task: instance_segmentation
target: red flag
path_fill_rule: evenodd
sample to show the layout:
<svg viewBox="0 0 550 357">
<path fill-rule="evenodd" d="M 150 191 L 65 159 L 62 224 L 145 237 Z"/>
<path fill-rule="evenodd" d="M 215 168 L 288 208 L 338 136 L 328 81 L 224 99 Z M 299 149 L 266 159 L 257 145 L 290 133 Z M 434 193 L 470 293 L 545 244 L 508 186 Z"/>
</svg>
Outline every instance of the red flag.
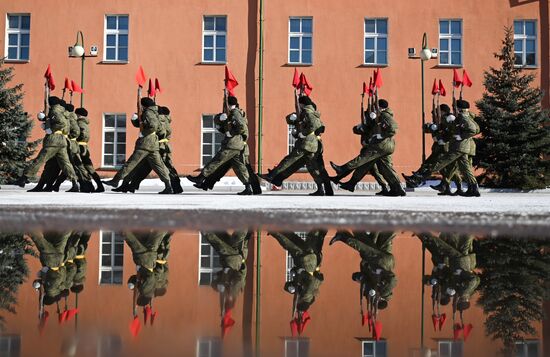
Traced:
<svg viewBox="0 0 550 357">
<path fill-rule="evenodd" d="M 131 323 L 130 324 L 130 331 L 133 337 L 137 337 L 138 334 L 141 329 L 141 324 L 138 316 L 135 316 Z"/>
<path fill-rule="evenodd" d="M 144 318 L 144 324 L 145 326 L 150 319 L 152 314 L 151 306 L 145 306 L 143 310 Z"/>
<path fill-rule="evenodd" d="M 440 315 L 439 327 L 439 331 L 441 331 L 443 326 L 444 326 L 444 324 L 446 320 L 446 314 L 444 313 Z"/>
<path fill-rule="evenodd" d="M 381 73 L 379 68 L 377 69 L 376 70 L 376 75 L 374 81 L 374 86 L 377 88 L 381 88 L 383 84 Z"/>
<path fill-rule="evenodd" d="M 44 75 L 44 78 L 48 79 L 49 78 L 52 76 L 52 73 L 50 64 L 49 64 L 46 71 Z"/>
<path fill-rule="evenodd" d="M 458 323 L 455 323 L 453 327 L 453 338 L 454 340 L 458 340 L 459 337 L 461 332 L 463 331 L 462 325 Z"/>
<path fill-rule="evenodd" d="M 151 320 L 150 323 L 152 327 L 157 316 L 157 311 L 156 311 L 154 312 L 153 312 L 151 316 Z"/>
<path fill-rule="evenodd" d="M 362 313 L 361 316 L 362 317 L 361 322 L 362 326 L 365 326 L 366 322 L 368 325 L 369 321 L 369 316 Z"/>
<path fill-rule="evenodd" d="M 50 90 L 52 91 L 54 90 L 56 86 L 55 87 L 55 82 L 53 77 L 54 76 L 50 74 L 50 75 L 47 79 L 47 83 Z"/>
<path fill-rule="evenodd" d="M 453 86 L 456 88 L 460 87 L 461 83 L 462 85 L 462 80 L 461 80 L 457 70 L 455 69 L 453 69 Z"/>
<path fill-rule="evenodd" d="M 72 91 L 76 93 L 84 93 L 84 91 L 76 82 L 72 81 L 71 80 Z"/>
<path fill-rule="evenodd" d="M 155 90 L 154 86 L 152 85 L 152 81 L 153 80 L 149 79 L 148 87 L 148 91 L 147 92 L 149 97 L 154 97 L 156 93 Z"/>
<path fill-rule="evenodd" d="M 446 97 L 446 90 L 441 79 L 439 81 L 439 94 L 444 97 L 445 95 Z"/>
<path fill-rule="evenodd" d="M 135 77 L 137 82 L 138 86 L 143 87 L 146 81 L 146 77 L 143 69 L 141 65 L 140 65 Z"/>
<path fill-rule="evenodd" d="M 297 68 L 295 68 L 294 74 L 292 82 L 292 86 L 297 90 L 300 84 L 300 77 L 298 73 Z"/>
<path fill-rule="evenodd" d="M 463 333 L 464 341 L 466 342 L 473 328 L 473 326 L 472 324 L 468 324 L 463 327 Z"/>
<path fill-rule="evenodd" d="M 221 325 L 222 329 L 222 338 L 226 336 L 226 335 L 229 331 L 235 324 L 235 320 L 231 317 L 232 315 L 232 311 L 231 309 L 227 309 L 222 319 Z"/>
<path fill-rule="evenodd" d="M 304 332 L 307 325 L 311 320 L 311 319 L 307 311 L 305 311 L 302 315 L 301 321 L 299 321 L 298 326 L 298 332 L 300 335 Z"/>
<path fill-rule="evenodd" d="M 369 90 L 368 88 L 369 97 L 372 97 L 374 94 L 374 84 L 373 79 L 374 78 L 370 77 L 369 84 Z"/>
<path fill-rule="evenodd" d="M 300 78 L 300 87 L 308 97 L 313 89 L 313 88 L 308 81 L 306 77 L 303 73 L 301 73 Z"/>
<path fill-rule="evenodd" d="M 155 78 L 155 91 L 159 93 L 163 92 L 162 91 L 158 78 Z"/>
<path fill-rule="evenodd" d="M 67 310 L 66 321 L 72 320 L 71 319 L 78 314 L 79 310 L 76 308 L 72 309 Z"/>
<path fill-rule="evenodd" d="M 382 329 L 382 324 L 380 321 L 376 321 L 374 325 L 373 332 L 373 338 L 377 341 L 379 341 L 381 339 Z"/>
<path fill-rule="evenodd" d="M 470 87 L 473 85 L 473 84 L 470 79 L 465 69 L 463 71 L 463 79 L 462 81 L 463 85 Z"/>
<path fill-rule="evenodd" d="M 368 92 L 368 90 L 367 86 L 365 82 L 363 82 L 363 85 L 362 94 L 364 94 Z"/>
<path fill-rule="evenodd" d="M 434 327 L 434 331 L 437 331 L 437 328 L 440 323 L 440 317 L 434 314 L 432 316 L 432 322 Z"/>
<path fill-rule="evenodd" d="M 436 95 L 436 94 L 440 93 L 439 87 L 436 79 L 434 79 L 432 90 L 432 95 Z"/>
<path fill-rule="evenodd" d="M 73 91 L 72 82 L 66 77 L 65 76 L 64 89 L 65 90 Z"/>
<path fill-rule="evenodd" d="M 229 95 L 234 96 L 233 88 L 234 89 L 239 84 L 235 77 L 231 72 L 227 66 L 225 66 L 225 78 L 224 83 L 225 81 L 225 86 L 229 93 Z"/>
<path fill-rule="evenodd" d="M 290 321 L 291 335 L 293 337 L 297 336 L 298 334 L 298 324 L 296 320 L 297 319 L 294 319 Z"/>
</svg>

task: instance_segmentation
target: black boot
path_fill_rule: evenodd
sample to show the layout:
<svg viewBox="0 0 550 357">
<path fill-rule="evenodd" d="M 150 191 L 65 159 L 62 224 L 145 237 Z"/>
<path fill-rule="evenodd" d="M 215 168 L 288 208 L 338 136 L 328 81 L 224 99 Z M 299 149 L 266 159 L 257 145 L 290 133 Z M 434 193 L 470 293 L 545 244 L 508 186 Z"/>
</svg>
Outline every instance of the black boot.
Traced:
<svg viewBox="0 0 550 357">
<path fill-rule="evenodd" d="M 119 182 L 119 180 L 115 180 L 113 177 L 113 179 L 106 181 L 102 181 L 103 184 L 113 187 L 117 187 Z"/>
<path fill-rule="evenodd" d="M 376 193 L 375 194 L 375 195 L 380 196 L 385 196 L 389 193 L 389 189 L 388 189 L 387 185 L 381 185 L 381 191 L 380 191 Z"/>
<path fill-rule="evenodd" d="M 248 182 L 246 185 L 245 183 L 245 189 L 242 191 L 237 194 L 239 195 L 252 195 L 253 193 L 251 186 Z"/>
<path fill-rule="evenodd" d="M 101 180 L 97 172 L 94 172 L 94 174 L 92 176 L 93 179 L 97 186 L 97 187 L 95 190 L 96 193 L 100 193 L 105 191 L 105 189 Z"/>
<path fill-rule="evenodd" d="M 446 186 L 443 180 L 437 185 L 430 185 L 430 189 L 431 188 L 437 191 L 442 192 L 446 189 Z"/>
<path fill-rule="evenodd" d="M 61 173 L 57 178 L 55 181 L 55 182 L 52 187 L 52 190 L 56 192 L 59 192 L 60 187 L 63 182 L 67 179 L 67 175 L 66 175 L 63 173 Z"/>
<path fill-rule="evenodd" d="M 440 196 L 451 196 L 452 194 L 449 184 L 443 181 L 439 184 L 442 185 L 442 190 L 437 194 Z"/>
<path fill-rule="evenodd" d="M 24 175 L 23 175 L 17 179 L 14 183 L 16 185 L 23 188 L 25 187 L 25 185 L 28 181 L 27 177 Z"/>
<path fill-rule="evenodd" d="M 186 177 L 188 180 L 194 183 L 198 183 L 202 182 L 205 178 L 205 177 L 201 172 L 200 174 L 196 176 L 188 175 Z"/>
<path fill-rule="evenodd" d="M 26 191 L 28 192 L 43 192 L 44 190 L 44 186 L 46 182 L 42 175 L 41 176 L 36 186 L 33 188 L 29 190 Z"/>
<path fill-rule="evenodd" d="M 337 232 L 334 237 L 330 240 L 329 245 L 331 245 L 339 241 L 345 242 L 349 239 L 351 235 L 349 232 L 345 231 L 337 231 Z"/>
<path fill-rule="evenodd" d="M 165 189 L 162 191 L 158 193 L 160 194 L 172 194 L 173 192 L 171 186 L 169 182 L 165 182 Z"/>
<path fill-rule="evenodd" d="M 406 196 L 406 192 L 403 189 L 400 184 L 398 184 L 390 186 L 390 189 L 387 194 L 384 195 L 386 196 L 394 197 L 401 196 Z"/>
<path fill-rule="evenodd" d="M 172 190 L 174 194 L 179 194 L 183 192 L 183 187 L 182 189 L 180 178 L 178 177 L 176 178 L 172 178 L 171 180 L 171 184 Z"/>
<path fill-rule="evenodd" d="M 350 192 L 354 192 L 355 190 L 356 184 L 348 182 L 344 182 L 346 183 L 340 183 L 339 186 L 342 189 L 346 190 Z"/>
<path fill-rule="evenodd" d="M 325 173 L 323 177 L 322 183 L 325 194 L 325 196 L 334 196 L 334 191 L 330 180 L 327 173 Z"/>
<path fill-rule="evenodd" d="M 65 192 L 80 192 L 79 186 L 76 180 L 72 180 L 72 185 L 71 189 L 70 189 Z"/>
<path fill-rule="evenodd" d="M 131 186 L 129 181 L 125 180 L 123 180 L 122 184 L 118 187 L 112 189 L 111 191 L 114 192 L 125 193 L 130 192 L 134 193 L 135 191 L 132 186 Z"/>
<path fill-rule="evenodd" d="M 406 186 L 409 188 L 415 188 L 421 185 L 423 180 L 423 176 L 419 173 L 417 172 L 413 172 L 412 175 L 408 176 L 404 174 L 402 174 L 406 182 Z"/>
<path fill-rule="evenodd" d="M 273 180 L 273 178 L 271 174 L 270 170 L 267 171 L 270 171 L 266 174 L 258 174 L 258 178 L 259 177 L 266 181 L 271 183 Z"/>
<path fill-rule="evenodd" d="M 82 180 L 79 182 L 80 186 L 80 192 L 85 193 L 91 193 L 95 191 L 95 190 L 92 183 L 89 181 L 82 181 Z"/>
<path fill-rule="evenodd" d="M 461 183 L 457 183 L 455 182 L 457 188 L 455 192 L 451 194 L 454 196 L 458 196 L 463 194 L 466 192 L 462 189 L 462 185 Z"/>
<path fill-rule="evenodd" d="M 309 196 L 324 196 L 325 194 L 322 184 L 317 184 L 317 189 L 316 191 L 309 194 Z"/>
<path fill-rule="evenodd" d="M 475 184 L 468 184 L 468 188 L 467 191 L 460 194 L 459 195 L 466 197 L 480 197 L 480 194 L 477 183 Z"/>
</svg>

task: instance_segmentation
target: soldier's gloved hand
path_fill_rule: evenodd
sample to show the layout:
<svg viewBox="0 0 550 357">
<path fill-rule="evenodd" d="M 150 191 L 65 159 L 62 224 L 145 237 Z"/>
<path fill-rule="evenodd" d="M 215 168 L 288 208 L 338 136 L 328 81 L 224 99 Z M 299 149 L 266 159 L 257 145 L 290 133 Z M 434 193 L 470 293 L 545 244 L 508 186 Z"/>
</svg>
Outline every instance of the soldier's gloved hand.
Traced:
<svg viewBox="0 0 550 357">
<path fill-rule="evenodd" d="M 438 128 L 437 124 L 433 123 L 430 125 L 430 130 L 433 132 L 435 132 Z"/>
<path fill-rule="evenodd" d="M 52 134 L 52 130 L 49 128 L 45 130 L 46 134 Z"/>
<path fill-rule="evenodd" d="M 375 137 L 375 138 L 379 140 L 382 140 L 383 138 L 381 134 L 377 134 L 373 136 Z"/>
<path fill-rule="evenodd" d="M 445 145 L 446 144 L 444 140 L 440 139 L 437 141 L 439 145 Z"/>
<path fill-rule="evenodd" d="M 228 119 L 226 118 L 228 118 L 226 113 L 221 113 L 219 119 L 221 120 L 219 121 L 224 121 Z"/>
<path fill-rule="evenodd" d="M 37 115 L 38 120 L 40 121 L 44 121 L 44 120 L 46 117 L 45 113 L 43 112 L 39 112 Z"/>
<path fill-rule="evenodd" d="M 369 116 L 372 120 L 376 119 L 377 115 L 375 112 L 371 112 L 369 115 Z"/>
<path fill-rule="evenodd" d="M 139 137 L 139 138 L 143 138 L 144 137 L 143 133 L 140 132 Z"/>
<path fill-rule="evenodd" d="M 451 288 L 448 288 L 447 287 L 446 292 L 449 296 L 453 296 L 457 293 L 456 292 L 455 290 Z"/>
<path fill-rule="evenodd" d="M 453 114 L 451 114 L 446 117 L 446 121 L 449 123 L 453 122 L 456 118 Z"/>
<path fill-rule="evenodd" d="M 297 136 L 298 133 L 296 129 L 292 129 L 291 133 L 293 136 Z"/>
<path fill-rule="evenodd" d="M 298 137 L 304 139 L 302 138 L 306 138 L 306 136 L 301 133 L 300 134 L 299 132 Z"/>
<path fill-rule="evenodd" d="M 43 123 L 42 122 L 41 127 L 43 130 L 46 130 L 46 125 L 47 124 Z"/>
<path fill-rule="evenodd" d="M 230 132 L 228 130 L 225 134 L 226 137 L 231 138 L 232 136 Z"/>
<path fill-rule="evenodd" d="M 131 120 L 134 121 L 138 120 L 138 116 L 137 113 L 134 113 L 132 116 Z"/>
<path fill-rule="evenodd" d="M 217 125 L 214 127 L 218 130 L 222 127 L 219 125 Z"/>
<path fill-rule="evenodd" d="M 297 120 L 297 116 L 296 113 L 292 113 L 289 117 L 289 120 L 293 122 Z"/>
<path fill-rule="evenodd" d="M 457 141 L 461 141 L 462 139 L 460 135 L 454 135 L 454 137 Z"/>
</svg>

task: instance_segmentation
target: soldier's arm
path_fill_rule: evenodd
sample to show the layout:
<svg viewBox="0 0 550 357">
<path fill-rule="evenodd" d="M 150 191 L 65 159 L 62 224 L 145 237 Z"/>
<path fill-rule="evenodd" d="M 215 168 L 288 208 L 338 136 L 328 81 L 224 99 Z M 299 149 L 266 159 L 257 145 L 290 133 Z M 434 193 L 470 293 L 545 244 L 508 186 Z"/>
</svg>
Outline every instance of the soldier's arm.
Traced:
<svg viewBox="0 0 550 357">
<path fill-rule="evenodd" d="M 462 139 L 467 139 L 472 137 L 477 134 L 477 129 L 476 125 L 473 121 L 473 120 L 464 116 L 464 114 L 460 114 L 462 117 L 462 122 L 460 125 L 459 130 L 459 134 Z"/>
<path fill-rule="evenodd" d="M 384 112 L 383 111 L 381 115 L 380 122 L 381 134 L 383 138 L 393 137 L 396 134 L 397 128 L 394 121 L 388 113 Z"/>
<path fill-rule="evenodd" d="M 234 110 L 231 114 L 230 121 L 231 119 L 231 124 L 229 127 L 229 131 L 232 136 L 241 135 L 245 135 L 246 133 L 246 129 L 244 123 L 244 118 L 239 110 Z"/>
<path fill-rule="evenodd" d="M 314 121 L 313 114 L 310 113 L 306 111 L 304 111 L 304 116 L 302 124 L 300 127 L 299 134 L 301 137 L 305 137 L 309 135 L 314 132 L 315 128 L 313 126 Z"/>
<path fill-rule="evenodd" d="M 159 122 L 157 117 L 153 111 L 151 110 L 145 110 L 142 115 L 142 122 L 144 126 L 145 127 L 149 128 L 155 131 L 156 130 L 158 129 Z"/>
</svg>

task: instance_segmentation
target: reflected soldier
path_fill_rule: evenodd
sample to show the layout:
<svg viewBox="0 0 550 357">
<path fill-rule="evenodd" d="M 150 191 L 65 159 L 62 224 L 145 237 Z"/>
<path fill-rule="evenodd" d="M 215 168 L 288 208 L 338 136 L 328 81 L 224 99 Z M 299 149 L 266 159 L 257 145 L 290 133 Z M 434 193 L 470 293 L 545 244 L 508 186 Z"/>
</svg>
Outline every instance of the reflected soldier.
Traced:
<svg viewBox="0 0 550 357">
<path fill-rule="evenodd" d="M 308 233 L 304 240 L 295 232 L 269 232 L 292 257 L 294 265 L 290 273 L 290 280 L 285 283 L 284 290 L 293 295 L 292 319 L 290 323 L 292 336 L 301 335 L 310 321 L 309 309 L 318 296 L 320 287 L 324 280 L 324 277 L 320 270 L 322 259 L 322 248 L 327 231 L 325 230 L 315 230 Z"/>
<path fill-rule="evenodd" d="M 232 317 L 232 312 L 235 306 L 237 298 L 243 291 L 245 287 L 247 272 L 246 261 L 248 254 L 248 244 L 251 237 L 252 233 L 248 231 L 236 231 L 232 233 L 226 232 L 203 232 L 202 235 L 212 246 L 219 256 L 222 269 L 214 275 L 211 285 L 220 295 L 221 320 L 222 338 L 224 338 L 236 321 Z"/>
</svg>

